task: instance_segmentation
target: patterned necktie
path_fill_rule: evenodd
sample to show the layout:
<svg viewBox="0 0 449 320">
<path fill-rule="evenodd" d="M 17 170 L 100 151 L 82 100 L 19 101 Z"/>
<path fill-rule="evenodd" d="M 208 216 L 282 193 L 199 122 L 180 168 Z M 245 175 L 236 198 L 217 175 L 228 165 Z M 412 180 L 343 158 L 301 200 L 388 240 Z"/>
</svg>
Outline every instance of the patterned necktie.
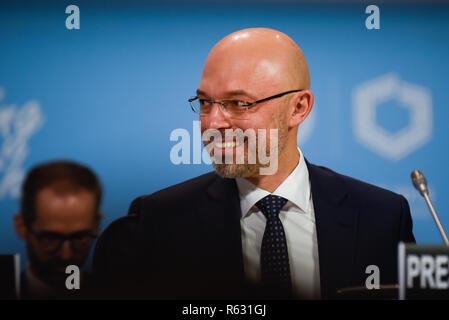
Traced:
<svg viewBox="0 0 449 320">
<path fill-rule="evenodd" d="M 268 195 L 256 203 L 256 205 L 264 215 L 267 220 L 262 242 L 261 251 L 261 271 L 262 283 L 267 286 L 272 297 L 287 298 L 291 297 L 291 283 L 290 270 L 286 239 L 283 226 L 279 216 L 281 210 L 288 200 L 278 196 Z"/>
</svg>

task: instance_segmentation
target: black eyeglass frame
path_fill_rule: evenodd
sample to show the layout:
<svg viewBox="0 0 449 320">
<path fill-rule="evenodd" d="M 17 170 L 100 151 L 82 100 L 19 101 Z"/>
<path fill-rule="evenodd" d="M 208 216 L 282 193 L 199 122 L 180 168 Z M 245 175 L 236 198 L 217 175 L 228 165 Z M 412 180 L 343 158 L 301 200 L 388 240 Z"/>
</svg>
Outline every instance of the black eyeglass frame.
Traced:
<svg viewBox="0 0 449 320">
<path fill-rule="evenodd" d="M 54 249 L 46 251 L 50 251 L 55 252 L 61 249 L 60 248 L 65 241 L 69 241 L 69 242 L 73 249 L 73 240 L 92 240 L 98 237 L 98 234 L 91 232 L 80 232 L 68 235 L 61 234 L 53 232 L 37 232 L 33 230 L 29 230 L 28 232 L 35 237 L 38 241 L 42 241 L 46 237 L 53 237 L 54 241 L 58 241 L 58 245 Z"/>
<path fill-rule="evenodd" d="M 270 100 L 278 98 L 291 93 L 303 91 L 306 89 L 299 89 L 295 90 L 291 90 L 284 92 L 268 97 L 248 103 L 248 101 L 240 106 L 243 107 L 247 109 L 256 105 L 257 104 Z M 189 97 L 188 101 L 190 105 L 193 112 L 197 113 L 197 112 L 194 107 L 193 108 L 192 102 L 198 99 L 199 99 L 198 95 L 190 98 Z M 208 101 L 212 104 L 218 103 L 222 105 L 223 108 L 224 106 L 221 101 L 207 100 Z"/>
</svg>

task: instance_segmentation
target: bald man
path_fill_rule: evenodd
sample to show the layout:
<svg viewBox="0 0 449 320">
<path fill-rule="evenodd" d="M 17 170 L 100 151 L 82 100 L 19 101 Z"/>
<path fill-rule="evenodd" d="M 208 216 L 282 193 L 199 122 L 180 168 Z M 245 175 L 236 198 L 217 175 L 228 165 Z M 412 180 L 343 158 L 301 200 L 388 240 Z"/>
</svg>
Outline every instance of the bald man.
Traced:
<svg viewBox="0 0 449 320">
<path fill-rule="evenodd" d="M 297 144 L 298 128 L 311 111 L 314 99 L 310 87 L 309 71 L 302 51 L 290 37 L 276 30 L 260 28 L 236 31 L 217 43 L 208 55 L 196 96 L 189 99 L 192 109 L 199 114 L 204 143 L 213 160 L 215 171 L 135 200 L 133 206 L 140 217 L 138 251 L 142 272 L 139 276 L 143 284 L 140 294 L 155 298 L 221 298 L 316 299 L 335 298 L 338 289 L 353 286 L 363 286 L 368 275 L 364 272 L 369 265 L 379 266 L 381 284 L 397 284 L 396 273 L 397 245 L 399 241 L 414 242 L 409 207 L 404 197 L 338 174 L 328 169 L 308 163 Z"/>
</svg>

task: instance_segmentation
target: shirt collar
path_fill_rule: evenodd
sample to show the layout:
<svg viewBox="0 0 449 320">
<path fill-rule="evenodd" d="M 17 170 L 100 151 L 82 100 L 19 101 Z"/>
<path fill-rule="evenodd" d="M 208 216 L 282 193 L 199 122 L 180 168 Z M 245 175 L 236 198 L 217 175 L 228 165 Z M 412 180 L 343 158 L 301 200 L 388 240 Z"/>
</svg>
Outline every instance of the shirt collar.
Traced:
<svg viewBox="0 0 449 320">
<path fill-rule="evenodd" d="M 303 212 L 308 213 L 310 206 L 310 188 L 309 175 L 303 154 L 298 146 L 298 149 L 300 156 L 299 163 L 286 179 L 284 180 L 272 194 L 285 198 L 293 205 L 299 208 Z M 242 216 L 243 218 L 250 213 L 252 207 L 261 199 L 270 194 L 267 190 L 262 189 L 256 186 L 244 178 L 236 178 L 236 183 L 239 191 Z"/>
</svg>

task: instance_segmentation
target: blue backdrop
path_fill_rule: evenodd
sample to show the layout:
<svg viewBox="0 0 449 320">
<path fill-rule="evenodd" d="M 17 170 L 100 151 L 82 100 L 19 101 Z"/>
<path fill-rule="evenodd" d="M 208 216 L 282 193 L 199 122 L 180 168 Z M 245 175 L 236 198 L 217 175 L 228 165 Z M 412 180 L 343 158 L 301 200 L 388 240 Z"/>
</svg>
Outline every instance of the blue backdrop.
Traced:
<svg viewBox="0 0 449 320">
<path fill-rule="evenodd" d="M 368 30 L 365 25 L 367 3 L 324 4 L 204 1 L 200 2 L 74 1 L 43 2 L 1 1 L 0 9 L 0 253 L 25 253 L 24 245 L 13 232 L 12 216 L 18 209 L 18 192 L 25 172 L 35 164 L 53 159 L 73 159 L 88 165 L 97 172 L 104 186 L 105 194 L 102 210 L 105 215 L 102 230 L 113 220 L 127 212 L 128 205 L 136 196 L 149 193 L 212 170 L 210 164 L 172 164 L 169 151 L 177 143 L 169 140 L 171 132 L 179 127 L 193 132 L 192 121 L 198 119 L 190 110 L 186 99 L 194 94 L 200 79 L 203 63 L 209 51 L 218 40 L 236 30 L 249 27 L 271 27 L 286 33 L 301 46 L 308 61 L 311 75 L 311 88 L 315 95 L 314 111 L 301 128 L 299 144 L 309 161 L 403 194 L 409 201 L 414 221 L 414 232 L 418 243 L 441 243 L 441 238 L 424 202 L 410 183 L 410 172 L 418 167 L 428 178 L 432 198 L 444 227 L 449 228 L 449 177 L 448 108 L 449 94 L 447 79 L 449 72 L 449 6 L 441 4 L 380 4 L 380 30 Z M 74 3 L 80 8 L 80 30 L 67 30 L 65 8 Z"/>
</svg>

